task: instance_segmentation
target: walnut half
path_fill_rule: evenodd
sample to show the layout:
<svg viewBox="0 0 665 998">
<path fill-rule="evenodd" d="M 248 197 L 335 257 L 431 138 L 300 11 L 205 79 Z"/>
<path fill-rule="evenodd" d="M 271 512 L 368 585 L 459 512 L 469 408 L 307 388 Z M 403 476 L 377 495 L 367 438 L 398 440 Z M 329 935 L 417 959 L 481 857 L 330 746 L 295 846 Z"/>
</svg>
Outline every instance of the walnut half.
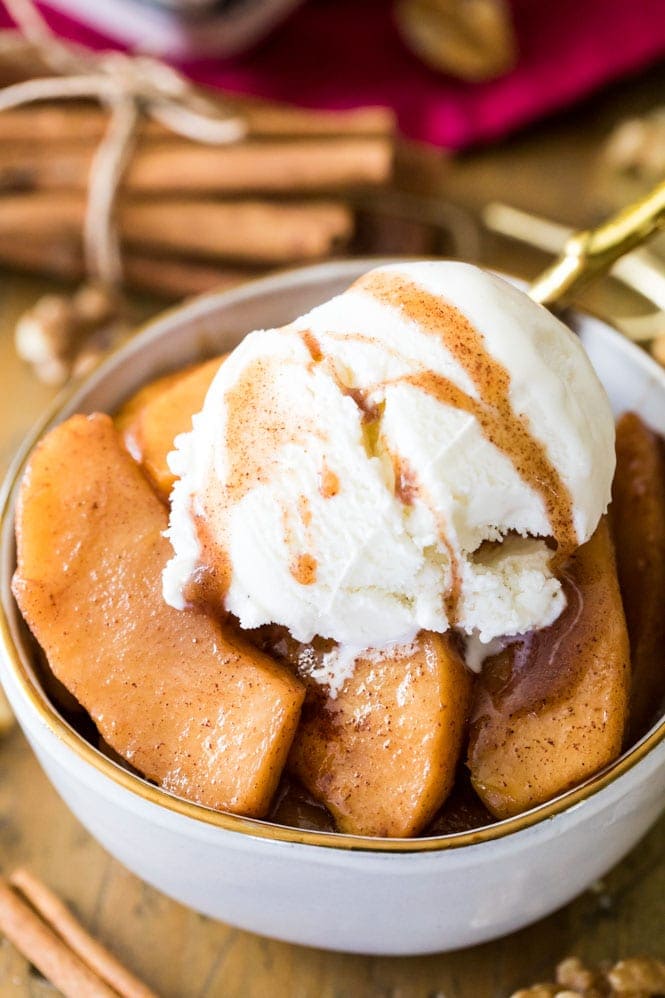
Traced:
<svg viewBox="0 0 665 998">
<path fill-rule="evenodd" d="M 619 961 L 608 969 L 588 968 L 578 957 L 569 957 L 559 963 L 556 969 L 556 982 L 540 983 L 514 992 L 510 998 L 657 998 L 665 995 L 665 962 L 649 956 L 636 956 Z"/>
</svg>

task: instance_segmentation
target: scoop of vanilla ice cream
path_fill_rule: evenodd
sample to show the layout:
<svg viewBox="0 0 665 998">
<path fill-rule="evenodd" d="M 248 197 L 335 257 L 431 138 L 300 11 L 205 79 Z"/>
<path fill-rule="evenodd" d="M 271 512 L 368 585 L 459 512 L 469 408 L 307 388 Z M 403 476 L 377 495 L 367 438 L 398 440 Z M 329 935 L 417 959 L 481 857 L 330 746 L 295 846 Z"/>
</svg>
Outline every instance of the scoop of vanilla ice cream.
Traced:
<svg viewBox="0 0 665 998">
<path fill-rule="evenodd" d="M 560 614 L 566 600 L 550 563 L 556 544 L 562 557 L 591 536 L 609 501 L 614 467 L 614 424 L 608 400 L 577 337 L 560 321 L 506 281 L 470 265 L 452 262 L 420 262 L 377 268 L 346 291 L 286 327 L 250 333 L 220 368 L 190 434 L 180 436 L 169 461 L 176 476 L 168 535 L 175 552 L 164 573 L 164 597 L 173 606 L 184 607 L 203 563 L 216 579 L 220 599 L 246 629 L 270 622 L 285 625 L 300 642 L 318 635 L 360 648 L 410 640 L 421 629 L 440 631 L 453 627 L 481 642 L 546 626 Z"/>
</svg>

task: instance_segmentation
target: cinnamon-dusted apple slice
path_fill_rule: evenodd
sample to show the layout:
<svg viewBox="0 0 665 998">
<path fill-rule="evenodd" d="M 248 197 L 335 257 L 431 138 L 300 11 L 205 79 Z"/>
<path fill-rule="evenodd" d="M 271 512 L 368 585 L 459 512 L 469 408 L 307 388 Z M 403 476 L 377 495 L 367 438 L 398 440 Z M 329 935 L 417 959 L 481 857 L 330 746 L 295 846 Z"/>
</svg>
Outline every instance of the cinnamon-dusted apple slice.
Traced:
<svg viewBox="0 0 665 998">
<path fill-rule="evenodd" d="M 167 456 L 172 449 L 176 435 L 192 429 L 192 416 L 200 411 L 209 387 L 224 357 L 217 357 L 186 370 L 168 375 L 148 384 L 126 402 L 116 415 L 115 422 L 130 453 L 142 466 L 160 496 L 167 500 L 175 479 L 167 463 Z"/>
<path fill-rule="evenodd" d="M 171 549 L 162 534 L 167 522 L 166 510 L 129 454 L 124 450 L 109 416 L 74 416 L 50 432 L 34 451 L 23 479 L 17 509 L 18 564 L 12 588 L 23 615 L 46 654 L 52 671 L 89 712 L 104 740 L 134 767 L 167 790 L 212 807 L 258 817 L 266 814 L 295 732 L 305 690 L 290 672 L 201 612 L 173 610 L 162 598 L 161 573 Z"/>
<path fill-rule="evenodd" d="M 552 626 L 532 633 L 485 663 L 474 692 L 468 761 L 474 788 L 487 808 L 498 818 L 509 817 L 550 799 L 585 779 L 615 759 L 621 751 L 627 717 L 629 685 L 629 648 L 624 614 L 617 579 L 613 547 L 607 520 L 603 518 L 592 538 L 571 557 L 564 580 L 568 606 Z"/>
<path fill-rule="evenodd" d="M 451 640 L 445 636 L 422 632 L 412 644 L 366 655 L 355 662 L 354 672 L 334 699 L 321 688 L 309 690 L 301 721 L 289 758 L 288 767 L 316 799 L 320 800 L 333 815 L 340 831 L 356 834 L 397 837 L 414 836 L 427 826 L 451 790 L 467 722 L 472 679 Z"/>
<path fill-rule="evenodd" d="M 633 413 L 626 413 L 619 420 L 617 426 L 617 465 L 614 483 L 611 521 L 616 547 L 618 574 L 630 640 L 632 673 L 630 704 L 630 738 L 640 737 L 655 719 L 665 703 L 665 463 L 660 439 Z"/>
</svg>

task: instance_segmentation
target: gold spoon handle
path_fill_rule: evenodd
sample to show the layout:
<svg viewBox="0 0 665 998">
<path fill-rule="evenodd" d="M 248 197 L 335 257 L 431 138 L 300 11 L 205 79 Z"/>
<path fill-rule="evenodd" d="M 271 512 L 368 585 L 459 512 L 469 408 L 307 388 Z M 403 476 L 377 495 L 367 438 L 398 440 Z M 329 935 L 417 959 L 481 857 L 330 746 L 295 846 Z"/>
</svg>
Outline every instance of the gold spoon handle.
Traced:
<svg viewBox="0 0 665 998">
<path fill-rule="evenodd" d="M 643 199 L 629 206 L 596 228 L 575 233 L 566 242 L 562 255 L 532 283 L 529 293 L 534 300 L 546 306 L 567 304 L 584 287 L 594 279 L 606 272 L 616 260 L 643 242 L 665 225 L 665 180 Z"/>
</svg>

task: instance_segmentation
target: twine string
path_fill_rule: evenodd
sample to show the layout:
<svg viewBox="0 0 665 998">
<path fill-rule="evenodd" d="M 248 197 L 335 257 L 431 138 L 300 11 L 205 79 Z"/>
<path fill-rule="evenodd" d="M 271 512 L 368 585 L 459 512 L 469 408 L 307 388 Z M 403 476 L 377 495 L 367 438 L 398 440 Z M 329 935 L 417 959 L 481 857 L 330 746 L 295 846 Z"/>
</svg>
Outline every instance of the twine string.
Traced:
<svg viewBox="0 0 665 998">
<path fill-rule="evenodd" d="M 117 86 L 106 76 L 92 74 L 72 76 L 61 78 L 38 78 L 10 85 L 0 90 L 0 111 L 10 109 L 44 100 L 62 99 L 95 98 L 105 104 L 111 105 L 119 92 Z"/>
<path fill-rule="evenodd" d="M 91 166 L 84 224 L 84 258 L 87 271 L 112 286 L 118 286 L 122 280 L 122 262 L 118 229 L 114 222 L 114 211 L 116 198 L 122 176 L 133 151 L 139 112 L 136 102 L 130 98 L 113 102 L 110 121 L 104 135 L 95 152 Z"/>
<path fill-rule="evenodd" d="M 13 84 L 0 90 L 0 111 L 43 100 L 93 98 L 111 112 L 108 127 L 94 154 L 89 177 L 84 230 L 84 253 L 87 273 L 112 288 L 122 281 L 122 262 L 119 237 L 115 223 L 115 210 L 121 182 L 133 152 L 141 117 L 145 116 L 161 124 L 170 132 L 199 143 L 226 144 L 238 141 L 246 135 L 247 127 L 242 118 L 230 115 L 221 103 L 204 97 L 179 73 L 157 59 L 118 52 L 93 53 L 78 45 L 57 38 L 31 0 L 5 0 L 7 8 L 23 37 L 54 75 Z M 7 32 L 14 40 L 16 32 Z"/>
</svg>

